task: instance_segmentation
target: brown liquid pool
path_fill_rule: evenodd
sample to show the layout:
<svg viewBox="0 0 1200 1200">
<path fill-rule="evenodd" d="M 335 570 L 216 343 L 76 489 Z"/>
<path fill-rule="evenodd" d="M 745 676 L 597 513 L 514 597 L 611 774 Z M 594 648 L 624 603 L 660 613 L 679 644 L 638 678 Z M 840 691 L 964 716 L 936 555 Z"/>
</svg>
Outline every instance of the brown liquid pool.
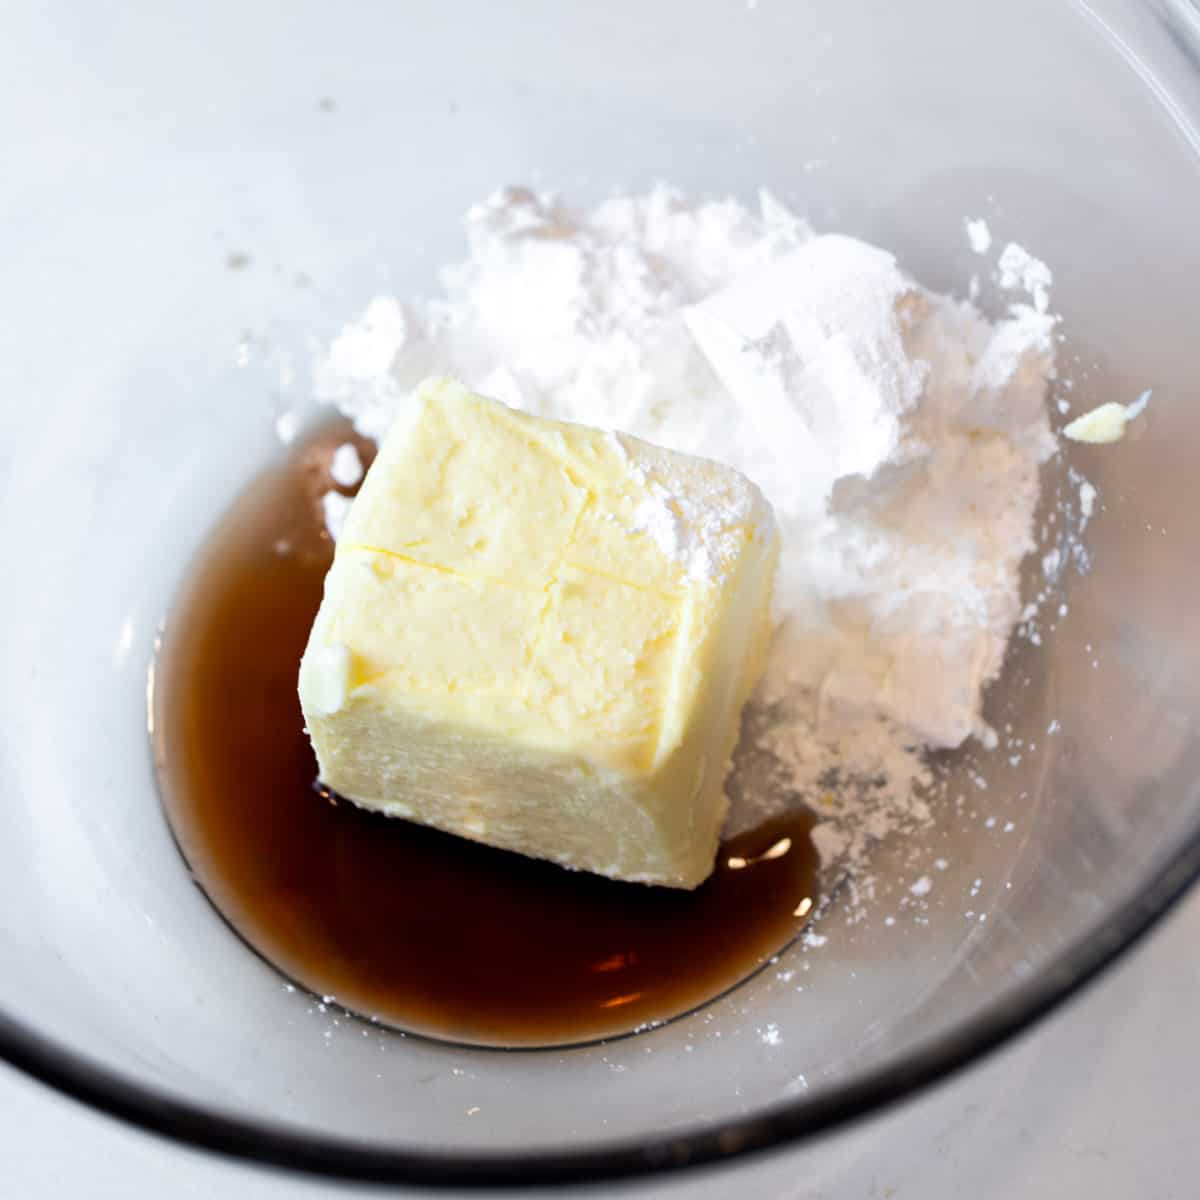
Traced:
<svg viewBox="0 0 1200 1200">
<path fill-rule="evenodd" d="M 168 622 L 155 676 L 155 749 L 165 810 L 197 883 L 238 934 L 287 977 L 357 1013 L 399 1028 L 455 1041 L 498 1046 L 562 1045 L 618 1035 L 688 1012 L 750 976 L 796 936 L 813 904 L 816 861 L 807 814 L 790 815 L 723 844 L 714 875 L 694 893 L 610 881 L 485 847 L 407 822 L 363 811 L 320 788 L 296 693 L 298 665 L 333 553 L 319 510 L 333 448 L 351 439 L 368 462 L 372 447 L 336 421 L 294 448 L 283 464 L 259 477 L 229 510 L 197 558 Z"/>
</svg>

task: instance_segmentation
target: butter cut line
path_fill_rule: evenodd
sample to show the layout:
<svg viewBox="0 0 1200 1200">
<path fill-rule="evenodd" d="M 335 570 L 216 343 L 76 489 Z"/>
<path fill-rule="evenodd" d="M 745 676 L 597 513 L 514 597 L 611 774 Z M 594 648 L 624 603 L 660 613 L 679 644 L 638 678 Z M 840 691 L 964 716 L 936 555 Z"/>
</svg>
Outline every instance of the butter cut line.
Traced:
<svg viewBox="0 0 1200 1200">
<path fill-rule="evenodd" d="M 650 727 L 644 731 L 644 740 L 636 757 L 637 764 L 642 771 L 651 772 L 666 758 L 677 743 L 677 739 L 669 737 L 670 721 L 664 719 L 665 714 L 676 711 L 682 687 L 682 662 L 686 655 L 688 647 L 682 636 L 684 626 L 678 614 L 670 629 L 646 644 L 642 658 L 637 665 L 640 674 L 641 663 L 652 649 L 659 649 L 670 655 L 671 666 L 669 683 L 664 698 L 664 702 Z"/>
<path fill-rule="evenodd" d="M 503 425 L 530 449 L 547 457 L 561 469 L 572 486 L 587 493 L 584 505 L 595 496 L 592 486 L 581 473 L 581 464 L 562 448 L 557 446 L 531 429 L 527 419 L 523 419 L 519 413 L 506 404 L 501 404 L 501 411 L 493 413 L 493 418 Z M 556 429 L 556 435 L 562 437 Z"/>
<path fill-rule="evenodd" d="M 678 604 L 683 604 L 689 593 L 687 589 L 676 591 L 662 589 L 634 582 L 616 575 L 588 565 L 567 559 L 561 565 L 599 579 L 625 587 L 643 594 L 655 596 L 660 599 Z"/>
<path fill-rule="evenodd" d="M 343 547 L 339 545 L 337 554 L 351 553 L 371 554 L 401 562 L 412 567 L 430 570 L 468 583 L 483 584 L 493 584 L 511 589 L 529 595 L 537 595 L 543 592 L 543 588 L 529 587 L 495 576 L 480 574 L 469 574 L 441 564 L 425 561 L 382 547 L 357 543 Z"/>
<path fill-rule="evenodd" d="M 448 684 L 435 687 L 424 687 L 405 682 L 405 691 L 412 694 L 434 696 L 454 695 L 459 697 L 486 696 L 504 696 L 510 699 L 524 699 L 519 694 L 511 691 L 502 681 L 491 687 L 481 688 L 470 688 L 460 687 L 452 681 Z M 401 676 L 409 669 L 401 665 L 383 669 L 353 682 L 348 690 L 351 695 L 361 689 L 379 686 L 393 677 Z"/>
<path fill-rule="evenodd" d="M 681 710 L 685 680 L 685 664 L 695 620 L 695 598 L 689 595 L 683 601 L 677 612 L 677 619 L 673 629 L 675 642 L 672 648 L 669 682 L 664 698 L 663 713 L 675 713 Z M 679 744 L 679 736 L 672 736 L 670 721 L 660 719 L 650 762 L 651 769 L 657 768 Z M 694 811 L 689 808 L 689 831 L 695 816 Z"/>
<path fill-rule="evenodd" d="M 544 634 L 547 621 L 554 606 L 554 588 L 559 582 L 565 562 L 565 557 L 552 570 L 547 581 L 541 590 L 544 599 L 527 642 L 527 650 L 521 675 L 517 681 L 520 696 L 523 702 L 528 702 L 532 682 L 531 677 Z M 590 489 L 585 489 L 586 494 L 576 514 L 563 548 L 564 557 L 573 546 L 587 509 L 594 501 L 594 495 Z"/>
<path fill-rule="evenodd" d="M 424 561 L 387 548 L 359 543 L 338 546 L 337 554 L 374 554 L 418 568 L 431 570 L 465 582 L 503 586 L 530 595 L 548 594 L 551 588 L 560 581 L 560 573 L 564 567 L 668 601 L 683 603 L 689 593 L 689 589 L 673 591 L 642 584 L 571 559 L 562 559 L 545 586 L 541 588 L 527 587 L 497 576 L 467 573 L 436 563 Z M 429 539 L 424 540 L 416 544 L 427 544 Z M 640 532 L 635 536 L 648 536 Z"/>
</svg>

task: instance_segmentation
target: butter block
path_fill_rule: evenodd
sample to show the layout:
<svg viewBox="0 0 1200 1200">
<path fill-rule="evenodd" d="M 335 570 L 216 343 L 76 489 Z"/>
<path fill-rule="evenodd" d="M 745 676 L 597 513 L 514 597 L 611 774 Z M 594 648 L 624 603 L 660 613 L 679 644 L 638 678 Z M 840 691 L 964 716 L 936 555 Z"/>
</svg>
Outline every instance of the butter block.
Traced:
<svg viewBox="0 0 1200 1200">
<path fill-rule="evenodd" d="M 727 805 L 724 784 L 743 706 L 763 667 L 770 628 L 767 608 L 779 541 L 769 506 L 753 483 L 725 466 L 659 449 L 627 436 L 531 417 L 445 381 L 429 381 L 389 432 L 345 520 L 300 671 L 300 699 L 324 783 L 361 806 L 527 855 L 625 880 L 693 889 L 710 874 Z"/>
</svg>

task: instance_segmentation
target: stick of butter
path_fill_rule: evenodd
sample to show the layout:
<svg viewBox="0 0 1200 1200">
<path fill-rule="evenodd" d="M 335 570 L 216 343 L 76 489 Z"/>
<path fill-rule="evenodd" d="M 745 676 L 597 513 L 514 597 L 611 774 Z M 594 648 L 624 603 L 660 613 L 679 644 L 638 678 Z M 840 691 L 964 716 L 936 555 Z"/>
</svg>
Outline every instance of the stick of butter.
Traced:
<svg viewBox="0 0 1200 1200">
<path fill-rule="evenodd" d="M 522 414 L 447 381 L 429 381 L 389 432 L 346 519 L 299 673 L 301 703 L 324 783 L 357 804 L 520 853 L 621 879 L 693 889 L 710 874 L 727 805 L 724 784 L 744 702 L 762 670 L 770 629 L 768 604 L 779 541 L 769 506 L 755 486 L 732 469 L 617 435 Z"/>
</svg>

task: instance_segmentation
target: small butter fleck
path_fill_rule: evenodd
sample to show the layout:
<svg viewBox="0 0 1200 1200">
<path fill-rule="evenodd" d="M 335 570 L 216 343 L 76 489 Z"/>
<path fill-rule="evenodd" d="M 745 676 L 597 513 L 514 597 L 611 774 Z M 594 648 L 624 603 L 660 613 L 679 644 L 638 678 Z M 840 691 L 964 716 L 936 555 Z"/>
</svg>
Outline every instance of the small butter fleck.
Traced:
<svg viewBox="0 0 1200 1200">
<path fill-rule="evenodd" d="M 1129 405 L 1111 402 L 1100 405 L 1071 422 L 1062 430 L 1065 436 L 1074 441 L 1090 444 L 1111 444 L 1123 438 L 1127 424 L 1141 414 L 1148 404 L 1151 394 L 1148 390 L 1142 394 L 1137 401 Z"/>
<path fill-rule="evenodd" d="M 341 643 L 329 643 L 304 659 L 304 667 L 307 677 L 304 682 L 306 698 L 313 711 L 322 715 L 331 715 L 342 710 L 348 695 L 352 658 L 349 648 Z"/>
</svg>

